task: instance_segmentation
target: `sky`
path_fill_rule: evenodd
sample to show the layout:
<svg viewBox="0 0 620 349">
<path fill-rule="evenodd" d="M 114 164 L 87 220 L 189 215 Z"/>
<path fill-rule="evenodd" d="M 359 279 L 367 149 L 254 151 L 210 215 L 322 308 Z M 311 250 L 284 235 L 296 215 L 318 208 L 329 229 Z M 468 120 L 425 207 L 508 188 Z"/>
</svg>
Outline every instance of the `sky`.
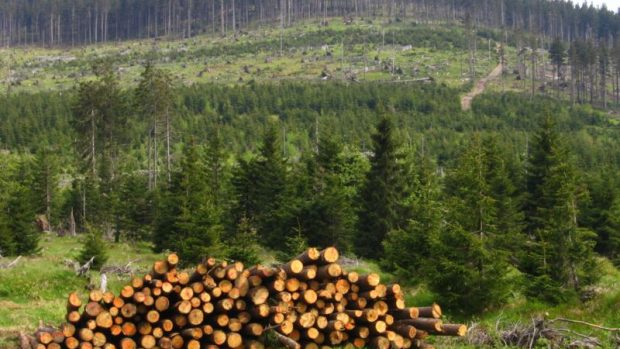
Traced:
<svg viewBox="0 0 620 349">
<path fill-rule="evenodd" d="M 612 10 L 615 12 L 620 6 L 620 0 L 588 0 L 588 3 L 592 2 L 595 6 L 599 6 L 603 4 L 606 4 L 608 9 Z M 582 1 L 573 1 L 573 3 L 582 3 Z"/>
</svg>

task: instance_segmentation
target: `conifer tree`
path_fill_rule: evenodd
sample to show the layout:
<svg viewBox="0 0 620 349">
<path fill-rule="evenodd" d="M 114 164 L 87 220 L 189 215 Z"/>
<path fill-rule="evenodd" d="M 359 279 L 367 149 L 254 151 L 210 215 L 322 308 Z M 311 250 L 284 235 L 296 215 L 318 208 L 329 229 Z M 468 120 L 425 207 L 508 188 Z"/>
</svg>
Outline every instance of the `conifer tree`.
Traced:
<svg viewBox="0 0 620 349">
<path fill-rule="evenodd" d="M 549 56 L 554 68 L 554 74 L 556 79 L 560 80 L 562 76 L 562 67 L 565 65 L 567 57 L 567 51 L 566 47 L 561 38 L 556 37 L 552 43 L 549 50 Z M 557 82 L 556 87 L 557 89 Z"/>
<path fill-rule="evenodd" d="M 613 202 L 607 214 L 607 218 L 602 230 L 606 233 L 607 241 L 606 243 L 607 247 L 607 255 L 616 267 L 620 267 L 620 197 L 616 197 Z"/>
<path fill-rule="evenodd" d="M 145 190 L 147 179 L 143 176 L 136 174 L 128 174 L 121 177 L 120 182 L 117 204 L 115 208 L 115 213 L 119 218 L 119 233 L 122 232 L 129 242 L 142 241 L 148 239 L 153 221 L 153 193 L 149 191 Z"/>
<path fill-rule="evenodd" d="M 416 154 L 414 157 L 412 152 L 407 163 L 411 168 L 409 177 L 411 181 L 410 197 L 405 200 L 405 206 L 408 211 L 409 220 L 403 228 L 390 231 L 384 242 L 385 256 L 382 260 L 382 265 L 389 270 L 394 270 L 401 278 L 417 283 L 425 281 L 428 276 L 428 269 L 425 264 L 433 260 L 432 245 L 443 230 L 443 221 L 444 209 L 441 199 L 441 188 L 438 178 L 435 164 L 426 156 Z"/>
<path fill-rule="evenodd" d="M 358 234 L 355 240 L 355 250 L 361 256 L 377 259 L 383 257 L 383 250 L 382 243 L 387 234 L 392 230 L 401 228 L 402 219 L 399 215 L 400 205 L 404 194 L 402 184 L 402 170 L 400 162 L 399 145 L 395 138 L 393 121 L 387 116 L 381 118 L 373 138 L 373 153 L 370 160 L 371 168 L 367 175 L 365 184 L 360 197 L 361 207 L 358 214 Z"/>
<path fill-rule="evenodd" d="M 309 184 L 305 192 L 297 196 L 304 201 L 299 218 L 303 227 L 304 233 L 310 245 L 319 247 L 336 246 L 343 252 L 349 251 L 356 218 L 351 200 L 347 195 L 346 184 L 343 179 L 344 162 L 342 145 L 326 133 L 321 137 L 318 147 L 318 152 L 307 163 L 305 176 L 309 178 Z"/>
<path fill-rule="evenodd" d="M 530 295 L 554 302 L 560 301 L 567 295 L 567 291 L 578 291 L 585 285 L 595 280 L 597 271 L 593 257 L 594 234 L 578 226 L 579 207 L 585 193 L 580 183 L 576 170 L 570 160 L 569 154 L 557 135 L 553 121 L 548 116 L 543 122 L 537 134 L 529 160 L 527 180 L 528 188 L 528 223 L 527 232 L 529 236 L 526 252 L 521 258 L 521 269 L 531 278 L 528 289 Z"/>
<path fill-rule="evenodd" d="M 13 241 L 15 245 L 15 254 L 20 255 L 31 255 L 37 253 L 39 249 L 38 245 L 41 235 L 36 226 L 35 221 L 36 214 L 31 202 L 31 192 L 22 184 L 18 184 L 7 203 L 7 217 L 9 217 L 7 227 L 10 232 L 13 236 Z"/>
<path fill-rule="evenodd" d="M 163 190 L 159 197 L 159 207 L 154 234 L 155 251 L 161 251 L 166 249 L 178 252 L 188 265 L 199 261 L 204 257 L 208 255 L 219 257 L 225 256 L 226 252 L 221 242 L 222 227 L 220 218 L 207 192 L 204 164 L 197 147 L 193 142 L 185 146 L 179 171 L 173 174 L 171 185 L 169 189 Z"/>
<path fill-rule="evenodd" d="M 205 162 L 207 174 L 207 188 L 208 194 L 212 199 L 214 206 L 220 208 L 224 208 L 228 206 L 227 197 L 229 193 L 229 170 L 226 162 L 228 154 L 226 152 L 222 138 L 218 127 L 213 131 L 210 134 L 207 144 L 206 160 Z"/>
<path fill-rule="evenodd" d="M 492 181 L 497 181 L 500 173 L 494 166 L 498 166 L 496 148 L 486 147 L 480 135 L 475 135 L 466 146 L 458 160 L 456 168 L 450 172 L 446 180 L 448 216 L 450 223 L 433 242 L 431 249 L 434 255 L 430 264 L 429 285 L 446 303 L 464 312 L 480 312 L 490 307 L 501 304 L 506 297 L 509 283 L 506 277 L 508 270 L 507 253 L 497 247 L 497 241 L 501 235 L 497 225 L 498 202 L 504 199 L 493 191 Z M 519 232 L 509 232 L 514 235 Z"/>
<path fill-rule="evenodd" d="M 277 256 L 278 260 L 284 263 L 284 262 L 288 261 L 302 253 L 307 250 L 309 246 L 306 238 L 304 233 L 300 227 L 298 227 L 293 229 L 293 233 L 286 237 L 285 238 L 284 248 L 277 252 Z"/>
<path fill-rule="evenodd" d="M 287 227 L 282 224 L 282 210 L 288 207 L 287 203 L 286 188 L 287 182 L 286 164 L 281 153 L 281 146 L 278 132 L 274 125 L 270 125 L 264 135 L 262 144 L 259 151 L 259 156 L 249 161 L 241 161 L 233 179 L 236 202 L 233 214 L 237 223 L 243 216 L 255 224 L 259 235 L 265 243 L 275 247 L 282 247 L 282 238 L 286 233 Z"/>
<path fill-rule="evenodd" d="M 83 245 L 78 257 L 78 261 L 83 265 L 89 261 L 94 257 L 91 267 L 92 270 L 100 270 L 107 261 L 109 257 L 107 244 L 103 237 L 102 231 L 92 227 L 89 227 L 89 232 L 84 236 Z"/>
<path fill-rule="evenodd" d="M 260 263 L 258 236 L 255 228 L 254 228 L 246 217 L 242 217 L 238 225 L 235 233 L 230 238 L 228 242 L 228 258 L 242 262 L 247 265 L 254 265 Z"/>
<path fill-rule="evenodd" d="M 170 184 L 172 176 L 172 121 L 174 113 L 173 85 L 171 76 L 166 72 L 157 68 L 149 61 L 146 65 L 140 81 L 135 93 L 135 106 L 141 118 L 148 123 L 148 172 L 149 178 L 148 183 L 149 189 L 153 189 L 158 183 L 160 160 L 159 154 L 164 148 L 166 175 L 166 182 Z"/>
<path fill-rule="evenodd" d="M 52 225 L 52 212 L 56 197 L 57 189 L 57 174 L 58 170 L 56 158 L 48 148 L 42 148 L 37 153 L 35 157 L 33 169 L 34 179 L 32 185 L 32 189 L 34 197 L 34 206 L 36 214 L 44 214 L 51 228 Z"/>
</svg>

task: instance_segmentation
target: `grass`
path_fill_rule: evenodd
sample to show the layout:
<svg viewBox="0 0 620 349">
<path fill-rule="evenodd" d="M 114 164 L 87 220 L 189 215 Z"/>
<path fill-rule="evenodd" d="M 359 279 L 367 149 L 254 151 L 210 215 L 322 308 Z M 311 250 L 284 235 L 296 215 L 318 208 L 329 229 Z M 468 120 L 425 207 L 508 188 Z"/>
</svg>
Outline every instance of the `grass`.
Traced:
<svg viewBox="0 0 620 349">
<path fill-rule="evenodd" d="M 263 27 L 240 33 L 237 37 L 207 34 L 183 40 L 156 40 L 150 39 L 94 45 L 76 48 L 58 48 L 50 49 L 35 47 L 0 49 L 0 93 L 6 91 L 8 78 L 19 82 L 10 87 L 12 92 L 31 92 L 69 89 L 77 82 L 93 78 L 90 66 L 100 58 L 113 59 L 123 86 L 134 85 L 143 69 L 142 64 L 151 58 L 161 67 L 171 72 L 179 83 L 188 85 L 207 82 L 236 83 L 252 80 L 269 81 L 288 79 L 320 80 L 323 71 L 330 73 L 333 80 L 355 76 L 359 80 L 403 81 L 429 77 L 452 86 L 466 85 L 468 52 L 441 42 L 411 40 L 411 50 L 400 44 L 409 42 L 406 38 L 393 44 L 389 33 L 403 31 L 423 37 L 437 32 L 446 37 L 463 35 L 463 29 L 456 26 L 423 25 L 412 22 L 386 23 L 376 20 L 372 23 L 358 20 L 351 25 L 345 25 L 340 18 L 333 18 L 328 27 L 320 27 L 313 21 L 299 23 L 283 32 L 284 49 L 280 51 L 280 30 L 272 27 Z M 477 77 L 485 75 L 496 65 L 497 59 L 495 53 L 490 54 L 485 50 L 479 50 L 477 56 Z M 386 31 L 385 45 L 379 33 Z"/>
<path fill-rule="evenodd" d="M 99 274 L 94 272 L 89 278 L 77 277 L 72 268 L 65 263 L 65 259 L 74 259 L 78 253 L 81 245 L 80 238 L 46 236 L 42 241 L 40 254 L 34 257 L 22 258 L 16 266 L 9 270 L 0 270 L 0 349 L 17 349 L 15 339 L 20 331 L 31 332 L 41 324 L 60 325 L 66 312 L 66 296 L 73 291 L 79 291 L 85 299 L 87 292 L 86 286 L 91 283 L 98 286 Z M 597 297 L 584 303 L 576 301 L 566 304 L 554 306 L 527 300 L 518 294 L 504 307 L 464 321 L 475 322 L 477 327 L 485 329 L 492 338 L 498 338 L 496 327 L 499 322 L 499 329 L 517 324 L 530 324 L 532 318 L 545 314 L 549 318 L 563 317 L 578 320 L 582 320 L 611 327 L 620 325 L 620 272 L 609 261 L 601 259 L 602 278 L 596 286 Z M 108 265 L 125 265 L 130 262 L 137 268 L 136 274 L 142 275 L 148 271 L 153 262 L 164 256 L 152 253 L 149 245 L 142 243 L 134 245 L 122 243 L 110 245 Z M 396 276 L 382 271 L 377 263 L 360 260 L 352 260 L 344 265 L 345 269 L 362 273 L 374 272 L 379 274 L 383 283 L 401 281 Z M 436 296 L 423 285 L 407 288 L 406 304 L 415 305 L 428 305 L 436 301 Z M 443 348 L 476 348 L 462 340 L 438 338 L 437 345 Z M 117 293 L 131 276 L 108 275 L 109 289 Z M 611 348 L 611 338 L 605 333 L 572 324 L 569 328 L 603 338 L 606 346 Z M 274 254 L 263 250 L 260 255 L 266 265 L 275 262 Z M 449 314 L 447 309 L 447 321 L 461 321 Z M 0 264 L 7 264 L 11 259 L 0 259 Z"/>
<path fill-rule="evenodd" d="M 92 282 L 99 286 L 99 273 L 92 273 L 90 279 L 76 276 L 72 268 L 65 263 L 66 258 L 75 259 L 81 246 L 79 239 L 68 237 L 56 237 L 46 236 L 42 242 L 39 256 L 23 258 L 18 262 L 17 266 L 9 270 L 0 270 L 0 348 L 13 348 L 15 336 L 19 331 L 32 332 L 40 323 L 56 325 L 61 323 L 66 313 L 66 296 L 73 291 L 79 291 L 85 298 L 87 293 L 86 286 Z M 143 273 L 149 268 L 153 261 L 161 256 L 152 253 L 147 245 L 142 244 L 134 246 L 126 244 L 115 244 L 109 248 L 110 259 L 108 264 L 119 265 L 124 265 L 131 261 Z M 108 288 L 117 293 L 127 281 L 127 277 L 120 277 L 116 275 L 108 275 Z M 0 263 L 5 264 L 10 259 L 4 258 Z"/>
</svg>

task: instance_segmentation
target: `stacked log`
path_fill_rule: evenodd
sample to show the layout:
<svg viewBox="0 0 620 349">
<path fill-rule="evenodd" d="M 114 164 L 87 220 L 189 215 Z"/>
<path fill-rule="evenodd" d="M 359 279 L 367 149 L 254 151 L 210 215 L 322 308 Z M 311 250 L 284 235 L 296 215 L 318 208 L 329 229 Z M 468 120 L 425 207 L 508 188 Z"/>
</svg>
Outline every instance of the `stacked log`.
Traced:
<svg viewBox="0 0 620 349">
<path fill-rule="evenodd" d="M 60 329 L 41 328 L 35 335 L 37 349 L 154 349 L 214 349 L 219 347 L 263 349 L 265 336 L 271 336 L 290 349 L 315 349 L 338 346 L 369 347 L 378 349 L 401 348 L 433 348 L 424 341 L 430 336 L 465 336 L 465 325 L 443 324 L 441 308 L 436 304 L 426 307 L 406 307 L 403 292 L 398 284 L 383 285 L 378 274 L 360 274 L 346 271 L 338 264 L 339 252 L 333 247 L 321 251 L 312 247 L 286 264 L 276 267 L 255 266 L 246 269 L 242 263 L 221 261 L 211 258 L 206 259 L 190 272 L 178 269 L 179 257 L 173 253 L 164 260 L 155 262 L 151 272 L 144 276 L 134 278 L 117 294 L 93 290 L 84 302 L 76 292 L 68 296 L 66 322 Z"/>
</svg>

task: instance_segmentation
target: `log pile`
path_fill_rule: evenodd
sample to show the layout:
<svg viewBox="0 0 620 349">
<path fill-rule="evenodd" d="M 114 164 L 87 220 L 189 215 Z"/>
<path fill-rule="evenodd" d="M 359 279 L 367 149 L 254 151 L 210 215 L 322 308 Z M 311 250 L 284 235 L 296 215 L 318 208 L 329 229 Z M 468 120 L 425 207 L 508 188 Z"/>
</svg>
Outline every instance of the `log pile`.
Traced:
<svg viewBox="0 0 620 349">
<path fill-rule="evenodd" d="M 264 349 L 265 338 L 273 338 L 289 349 L 317 349 L 326 347 L 345 346 L 358 348 L 369 347 L 378 349 L 401 348 L 433 348 L 423 341 L 431 335 L 446 336 L 464 336 L 467 330 L 464 325 L 444 324 L 441 320 L 441 308 L 437 305 L 426 307 L 406 307 L 402 290 L 398 284 L 384 285 L 377 274 L 362 275 L 344 271 L 338 263 L 339 253 L 334 247 L 320 251 L 312 247 L 298 257 L 279 267 L 254 266 L 247 269 L 239 262 L 230 263 L 207 258 L 191 272 L 178 269 L 179 257 L 175 254 L 169 255 L 166 260 L 155 262 L 151 272 L 143 277 L 136 277 L 117 294 L 92 290 L 84 303 L 76 292 L 68 296 L 66 322 L 60 329 L 41 329 L 35 335 L 35 349 L 154 349 L 215 349 L 219 347 Z"/>
</svg>

